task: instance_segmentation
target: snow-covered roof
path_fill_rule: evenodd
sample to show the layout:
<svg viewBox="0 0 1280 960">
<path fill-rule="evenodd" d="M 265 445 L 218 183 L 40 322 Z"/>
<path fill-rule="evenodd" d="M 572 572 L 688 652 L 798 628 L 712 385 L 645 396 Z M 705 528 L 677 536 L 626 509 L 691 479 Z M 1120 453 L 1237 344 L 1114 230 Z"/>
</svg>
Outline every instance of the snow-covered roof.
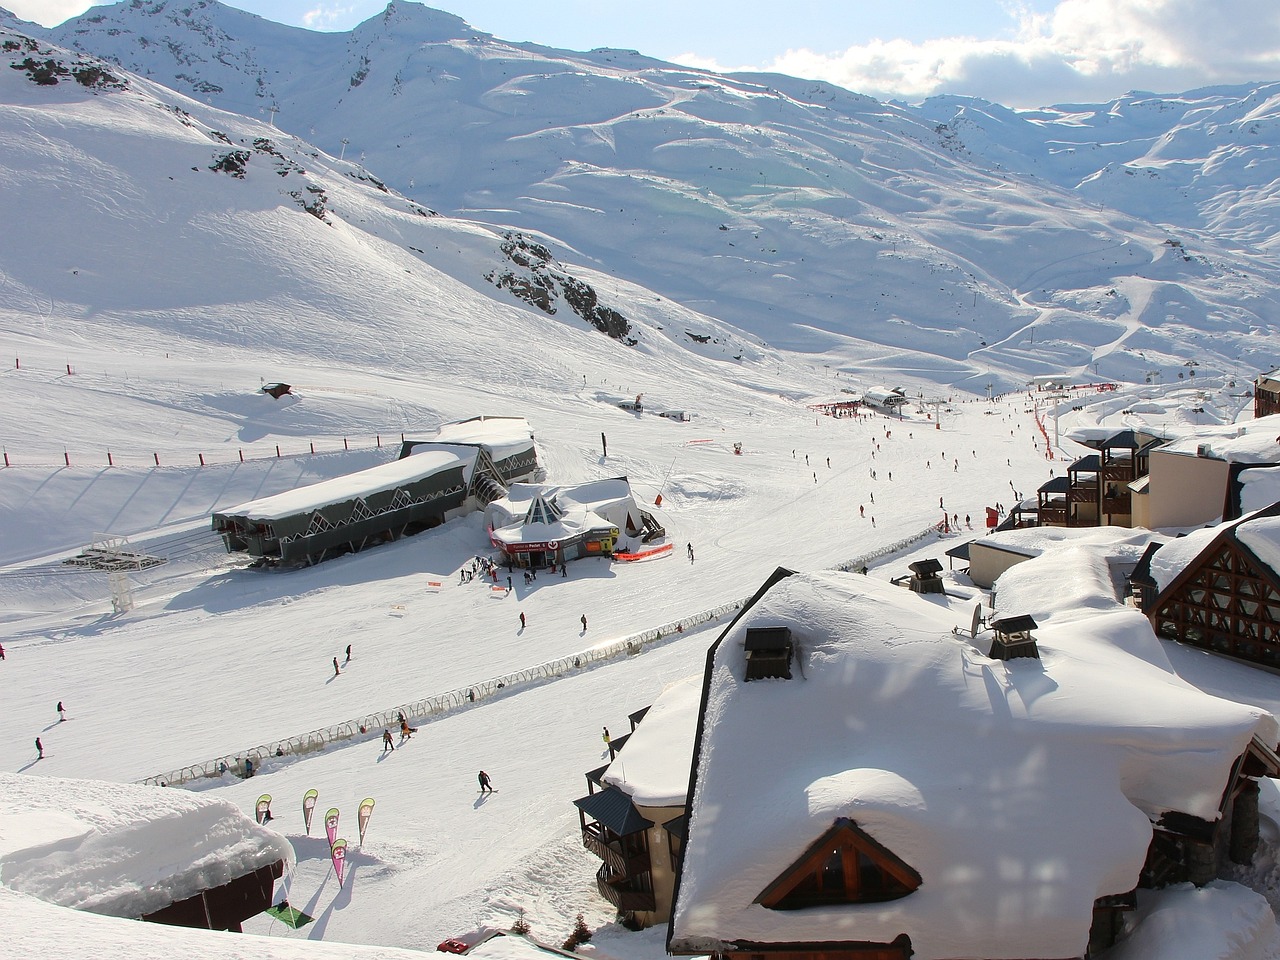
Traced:
<svg viewBox="0 0 1280 960">
<path fill-rule="evenodd" d="M 530 449 L 533 445 L 533 435 L 527 420 L 521 417 L 480 416 L 475 418 L 444 424 L 440 427 L 435 440 L 442 443 L 479 444 L 489 450 L 495 459 L 501 460 Z"/>
<path fill-rule="evenodd" d="M 679 895 L 671 925 L 672 946 L 701 951 L 731 940 L 760 942 L 889 941 L 906 932 L 918 958 L 1080 956 L 1086 947 L 1094 899 L 1134 888 L 1151 840 L 1151 819 L 1175 810 L 1213 821 L 1233 764 L 1256 732 L 1273 743 L 1278 726 L 1268 713 L 1203 694 L 1172 673 L 1147 620 L 1127 608 L 1036 631 L 1041 660 L 992 661 L 950 631 L 969 614 L 943 597 L 921 597 L 873 578 L 827 573 L 786 577 L 762 595 L 724 635 L 713 650 Z M 923 878 L 913 894 L 887 902 L 770 910 L 753 901 L 840 818 L 849 818 Z M 743 640 L 748 626 L 789 626 L 797 646 L 793 679 L 744 682 Z"/>
<path fill-rule="evenodd" d="M 249 936 L 245 934 L 192 929 L 89 914 L 60 907 L 0 886 L 0 913 L 5 919 L 4 956 L 17 958 L 56 957 L 60 960 L 172 960 L 176 957 L 198 957 L 204 960 L 400 960 L 422 960 L 422 951 L 391 947 L 321 942 L 316 940 Z"/>
<path fill-rule="evenodd" d="M 296 860 L 286 837 L 253 821 L 228 799 L 212 798 L 182 790 L 83 780 L 67 780 L 0 773 L 0 886 L 61 906 L 118 917 L 139 918 L 281 860 L 288 871 Z"/>
<path fill-rule="evenodd" d="M 1177 438 L 1158 448 L 1160 452 L 1193 456 L 1203 455 L 1231 462 L 1261 463 L 1280 463 L 1280 415 L 1271 415 L 1242 423 L 1217 426 L 1197 427 L 1193 433 Z"/>
<path fill-rule="evenodd" d="M 1075 528 L 1038 527 L 999 533 L 978 542 L 997 541 L 996 546 L 1007 543 L 1018 544 L 1023 550 L 1035 550 L 1033 558 L 1006 569 L 995 584 L 995 601 L 1001 611 L 1032 615 L 1041 623 L 1053 620 L 1073 619 L 1122 606 L 1118 581 L 1112 570 L 1115 564 L 1137 564 L 1153 535 L 1147 530 L 1112 527 Z"/>
<path fill-rule="evenodd" d="M 655 700 L 636 729 L 628 738 L 623 751 L 619 753 L 602 777 L 604 783 L 615 786 L 631 796 L 634 805 L 645 807 L 682 806 L 686 803 L 703 677 L 696 675 L 671 685 Z"/>
<path fill-rule="evenodd" d="M 566 486 L 539 484 L 515 483 L 510 486 L 507 496 L 494 501 L 485 508 L 486 522 L 495 527 L 494 538 L 505 543 L 560 541 L 585 531 L 611 525 L 625 530 L 629 518 L 636 522 L 636 505 L 627 478 L 619 477 Z M 539 500 L 553 502 L 564 514 L 558 521 L 550 523 L 528 522 L 529 512 Z"/>
<path fill-rule="evenodd" d="M 217 515 L 241 517 L 251 521 L 268 522 L 311 512 L 326 506 L 368 496 L 404 485 L 445 470 L 461 466 L 467 479 L 476 454 L 460 447 L 453 451 L 435 448 L 384 464 L 229 508 L 214 511 Z"/>
<path fill-rule="evenodd" d="M 1243 521 L 1236 525 L 1236 537 L 1276 574 L 1280 574 L 1280 516 L 1257 516 Z"/>
<path fill-rule="evenodd" d="M 1269 467 L 1256 467 L 1242 470 L 1238 473 L 1239 492 L 1239 509 L 1242 514 L 1262 509 L 1271 504 L 1280 501 L 1280 469 Z"/>
<path fill-rule="evenodd" d="M 1200 528 L 1165 544 L 1151 556 L 1150 571 L 1158 592 L 1162 592 L 1222 534 L 1234 535 L 1274 572 L 1280 575 L 1280 522 L 1275 515 L 1280 512 L 1280 500 L 1228 524 Z"/>
</svg>

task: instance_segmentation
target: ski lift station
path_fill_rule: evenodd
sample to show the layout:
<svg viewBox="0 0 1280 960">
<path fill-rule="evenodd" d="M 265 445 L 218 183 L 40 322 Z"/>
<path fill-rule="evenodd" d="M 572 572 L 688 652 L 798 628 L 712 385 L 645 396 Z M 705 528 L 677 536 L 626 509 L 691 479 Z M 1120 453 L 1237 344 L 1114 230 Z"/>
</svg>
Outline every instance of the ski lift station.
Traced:
<svg viewBox="0 0 1280 960">
<path fill-rule="evenodd" d="M 863 402 L 884 409 L 894 409 L 908 402 L 908 399 L 900 388 L 891 389 L 881 386 L 876 386 L 866 390 L 863 395 Z"/>
<path fill-rule="evenodd" d="M 445 425 L 432 440 L 405 440 L 398 460 L 213 513 L 213 529 L 221 534 L 229 552 L 247 552 L 259 565 L 310 565 L 328 558 L 429 529 L 505 496 L 508 483 L 534 478 L 538 468 L 532 433 L 525 419 L 508 417 L 479 417 Z"/>
</svg>

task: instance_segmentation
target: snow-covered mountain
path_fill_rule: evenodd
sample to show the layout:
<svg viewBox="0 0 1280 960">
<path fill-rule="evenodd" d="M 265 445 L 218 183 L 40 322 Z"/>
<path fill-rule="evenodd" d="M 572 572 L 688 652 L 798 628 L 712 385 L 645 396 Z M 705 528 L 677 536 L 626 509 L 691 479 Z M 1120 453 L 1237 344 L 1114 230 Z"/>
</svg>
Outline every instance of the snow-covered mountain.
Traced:
<svg viewBox="0 0 1280 960">
<path fill-rule="evenodd" d="M 281 26 L 212 1 L 135 2 L 96 8 L 49 33 L 60 42 L 107 58 L 211 104 L 262 118 L 337 155 L 355 156 L 388 185 L 436 210 L 548 237 L 573 258 L 828 364 L 896 377 L 902 371 L 974 389 L 1064 367 L 1132 381 L 1155 369 L 1169 375 L 1192 354 L 1224 370 L 1240 357 L 1271 361 L 1257 334 L 1273 332 L 1276 312 L 1273 179 L 1275 87 L 1205 90 L 1177 97 L 1134 95 L 1103 105 L 1070 105 L 1023 113 L 965 98 L 937 98 L 917 107 L 875 101 L 823 83 L 772 75 L 716 75 L 609 48 L 579 53 L 499 40 L 446 13 L 400 0 L 348 33 L 323 34 Z"/>
</svg>

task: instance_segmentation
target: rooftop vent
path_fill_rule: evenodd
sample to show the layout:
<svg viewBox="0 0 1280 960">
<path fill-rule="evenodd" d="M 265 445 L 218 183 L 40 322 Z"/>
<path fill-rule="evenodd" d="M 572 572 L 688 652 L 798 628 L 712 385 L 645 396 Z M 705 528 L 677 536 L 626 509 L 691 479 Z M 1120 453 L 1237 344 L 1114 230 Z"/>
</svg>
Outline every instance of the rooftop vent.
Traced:
<svg viewBox="0 0 1280 960">
<path fill-rule="evenodd" d="M 908 564 L 912 574 L 909 584 L 910 589 L 914 592 L 925 594 L 941 594 L 945 592 L 943 582 L 941 578 L 942 565 L 937 559 L 924 559 Z"/>
<path fill-rule="evenodd" d="M 793 653 L 793 643 L 789 627 L 768 627 L 764 628 L 747 628 L 744 646 L 747 660 L 745 681 L 770 678 L 791 679 L 791 665 Z"/>
<path fill-rule="evenodd" d="M 1030 631 L 1038 626 L 1030 615 L 1021 615 L 993 620 L 990 624 L 996 634 L 989 655 L 993 659 L 1006 661 L 1018 658 L 1032 658 L 1039 659 L 1037 644 Z"/>
</svg>

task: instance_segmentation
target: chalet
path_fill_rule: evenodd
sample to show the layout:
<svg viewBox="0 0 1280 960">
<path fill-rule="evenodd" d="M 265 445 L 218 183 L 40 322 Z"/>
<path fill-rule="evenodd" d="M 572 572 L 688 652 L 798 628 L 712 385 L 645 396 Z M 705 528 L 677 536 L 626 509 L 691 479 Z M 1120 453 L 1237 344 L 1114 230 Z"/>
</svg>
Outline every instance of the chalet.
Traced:
<svg viewBox="0 0 1280 960">
<path fill-rule="evenodd" d="M 240 931 L 242 922 L 272 906 L 275 881 L 295 864 L 293 848 L 285 837 L 253 821 L 228 801 L 192 793 L 126 784 L 28 777 L 0 773 L 0 796 L 5 797 L 0 817 L 0 885 L 56 905 L 107 916 L 223 931 Z"/>
<path fill-rule="evenodd" d="M 1039 525 L 1070 526 L 1132 526 L 1133 502 L 1131 484 L 1147 476 L 1150 453 L 1163 441 L 1143 437 L 1132 430 L 1123 430 L 1098 442 L 1098 452 L 1081 457 L 1068 466 L 1065 476 L 1054 477 L 1038 488 L 1038 521 Z"/>
<path fill-rule="evenodd" d="M 951 631 L 971 614 L 942 595 L 919 596 L 868 577 L 839 573 L 797 574 L 779 569 L 721 634 L 707 655 L 691 778 L 686 834 L 668 935 L 668 952 L 679 955 L 710 954 L 717 960 L 894 960 L 902 958 L 1080 958 L 1113 944 L 1141 886 L 1210 881 L 1227 859 L 1248 860 L 1257 843 L 1256 778 L 1280 770 L 1274 748 L 1280 729 L 1267 711 L 1211 697 L 1170 674 L 1159 642 L 1140 613 L 1122 607 L 1058 625 L 1020 616 L 1001 621 L 1008 660 L 986 656 L 998 638 L 987 632 L 972 640 Z M 747 683 L 749 630 L 788 628 L 795 661 L 789 676 Z"/>
<path fill-rule="evenodd" d="M 701 688 L 700 675 L 669 686 L 649 707 L 630 715 L 631 733 L 610 740 L 610 763 L 587 774 L 588 795 L 573 802 L 578 808 L 584 846 L 603 861 L 596 875 L 597 889 L 616 908 L 619 918 L 633 927 L 646 927 L 669 920 L 675 879 L 683 844 L 689 773 Z M 625 745 L 625 761 L 619 758 Z"/>
<path fill-rule="evenodd" d="M 591 556 L 609 556 L 628 543 L 648 543 L 665 535 L 665 530 L 655 517 L 640 508 L 633 497 L 627 477 L 619 477 L 570 486 L 556 486 L 537 484 L 513 484 L 504 497 L 494 500 L 485 509 L 485 520 L 493 542 L 514 565 L 538 568 Z"/>
<path fill-rule="evenodd" d="M 1151 554 L 1148 563 L 1155 596 L 1142 606 L 1158 635 L 1280 670 L 1280 501 L 1237 520 L 1171 541 Z"/>
<path fill-rule="evenodd" d="M 1256 419 L 1280 413 L 1280 369 L 1274 369 L 1266 373 L 1261 374 L 1254 380 L 1254 415 Z"/>
</svg>

